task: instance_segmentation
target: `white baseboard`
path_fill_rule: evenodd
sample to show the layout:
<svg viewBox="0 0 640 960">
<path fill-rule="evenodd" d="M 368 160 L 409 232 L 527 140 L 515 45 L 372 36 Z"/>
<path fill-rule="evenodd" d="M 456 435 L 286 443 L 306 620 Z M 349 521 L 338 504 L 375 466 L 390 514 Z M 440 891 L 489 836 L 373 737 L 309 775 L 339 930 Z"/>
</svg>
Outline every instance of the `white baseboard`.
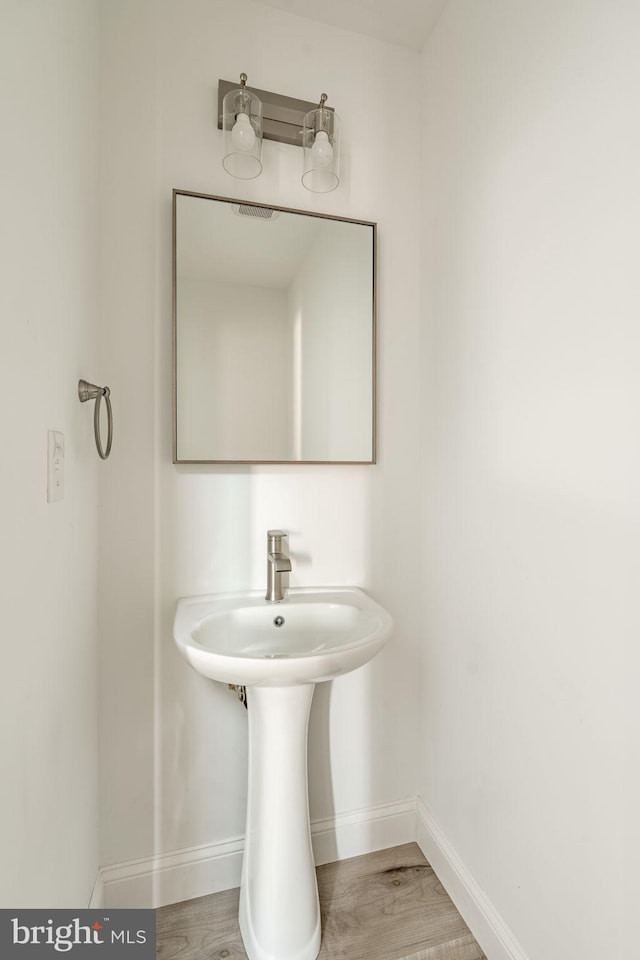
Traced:
<svg viewBox="0 0 640 960">
<path fill-rule="evenodd" d="M 316 821 L 311 825 L 312 842 L 316 864 L 322 864 L 350 858 L 394 846 L 415 841 L 415 799 L 411 800 L 385 804 L 323 820 Z"/>
<path fill-rule="evenodd" d="M 236 887 L 240 884 L 244 839 L 240 837 L 228 841 L 203 845 L 171 853 L 102 868 L 100 872 L 104 907 L 158 907 Z M 415 799 L 376 806 L 312 823 L 311 832 L 316 863 L 320 864 L 353 857 L 415 840 Z"/>
<path fill-rule="evenodd" d="M 239 886 L 244 842 L 242 837 L 228 841 L 196 846 L 171 853 L 114 865 L 102 868 L 105 907 L 142 907 L 155 908 Z"/>
<path fill-rule="evenodd" d="M 94 909 L 104 907 L 104 886 L 103 873 L 101 868 L 98 868 L 92 892 L 88 905 L 88 909 Z"/>
<path fill-rule="evenodd" d="M 436 874 L 489 960 L 528 960 L 527 956 L 515 937 L 469 872 L 420 798 L 416 803 L 417 841 Z"/>
</svg>

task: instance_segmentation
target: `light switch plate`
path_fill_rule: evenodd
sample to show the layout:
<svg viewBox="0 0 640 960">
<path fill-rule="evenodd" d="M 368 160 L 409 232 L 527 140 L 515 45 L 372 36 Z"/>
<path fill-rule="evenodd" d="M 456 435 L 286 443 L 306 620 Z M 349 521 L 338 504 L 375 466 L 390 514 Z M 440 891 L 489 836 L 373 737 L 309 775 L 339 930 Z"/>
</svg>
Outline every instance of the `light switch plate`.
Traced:
<svg viewBox="0 0 640 960">
<path fill-rule="evenodd" d="M 65 457 L 64 442 L 64 434 L 58 431 L 48 430 L 48 459 L 47 482 L 47 498 L 48 502 L 52 502 L 64 499 L 64 461 Z"/>
</svg>

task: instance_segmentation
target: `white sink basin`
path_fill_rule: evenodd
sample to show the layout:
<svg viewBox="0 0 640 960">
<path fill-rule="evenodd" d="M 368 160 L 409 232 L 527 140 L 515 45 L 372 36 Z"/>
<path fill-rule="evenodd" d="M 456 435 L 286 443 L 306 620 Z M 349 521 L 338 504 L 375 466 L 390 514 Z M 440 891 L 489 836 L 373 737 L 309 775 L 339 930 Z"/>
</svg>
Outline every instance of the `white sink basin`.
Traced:
<svg viewBox="0 0 640 960">
<path fill-rule="evenodd" d="M 174 638 L 183 657 L 201 674 L 215 680 L 249 686 L 276 686 L 325 681 L 355 669 L 374 657 L 384 645 L 392 630 L 392 619 L 384 609 L 355 586 L 331 588 L 299 588 L 289 590 L 285 600 L 275 603 L 265 601 L 262 591 L 184 598 L 178 602 L 174 626 Z"/>
</svg>

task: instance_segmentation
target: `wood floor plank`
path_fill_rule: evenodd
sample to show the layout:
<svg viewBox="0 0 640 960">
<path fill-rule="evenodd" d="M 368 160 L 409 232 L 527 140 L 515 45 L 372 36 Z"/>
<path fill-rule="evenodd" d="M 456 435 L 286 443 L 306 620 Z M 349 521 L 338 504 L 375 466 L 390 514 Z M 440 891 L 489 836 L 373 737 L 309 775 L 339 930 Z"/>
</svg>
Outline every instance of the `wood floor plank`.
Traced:
<svg viewBox="0 0 640 960">
<path fill-rule="evenodd" d="M 406 957 L 402 960 L 486 960 L 478 945 L 470 934 L 458 940 L 421 950 Z"/>
<path fill-rule="evenodd" d="M 317 872 L 323 934 L 319 960 L 483 960 L 483 954 L 417 845 L 413 843 L 318 867 Z M 235 889 L 162 908 L 157 913 L 157 954 L 160 960 L 247 960 L 237 921 L 239 891 Z"/>
<path fill-rule="evenodd" d="M 167 906 L 157 911 L 157 956 L 162 960 L 230 960 L 247 960 L 237 920 L 240 889 L 235 889 Z"/>
<path fill-rule="evenodd" d="M 466 937 L 472 941 L 468 929 L 417 845 L 413 843 L 378 852 L 351 860 L 328 864 L 317 871 L 323 926 L 322 960 L 402 960 L 431 948 L 434 960 L 448 960 L 456 953 L 433 950 Z M 482 954 L 476 946 L 476 957 L 461 956 L 461 960 L 477 960 Z"/>
</svg>

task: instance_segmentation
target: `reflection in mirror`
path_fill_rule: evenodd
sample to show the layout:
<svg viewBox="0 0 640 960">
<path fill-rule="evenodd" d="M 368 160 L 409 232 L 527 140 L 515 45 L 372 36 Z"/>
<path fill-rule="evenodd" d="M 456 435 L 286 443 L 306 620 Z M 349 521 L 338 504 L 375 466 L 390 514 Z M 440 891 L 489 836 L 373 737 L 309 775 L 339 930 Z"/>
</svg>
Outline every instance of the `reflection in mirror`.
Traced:
<svg viewBox="0 0 640 960">
<path fill-rule="evenodd" d="M 375 404 L 375 224 L 310 214 L 174 190 L 174 462 L 374 462 Z"/>
</svg>

